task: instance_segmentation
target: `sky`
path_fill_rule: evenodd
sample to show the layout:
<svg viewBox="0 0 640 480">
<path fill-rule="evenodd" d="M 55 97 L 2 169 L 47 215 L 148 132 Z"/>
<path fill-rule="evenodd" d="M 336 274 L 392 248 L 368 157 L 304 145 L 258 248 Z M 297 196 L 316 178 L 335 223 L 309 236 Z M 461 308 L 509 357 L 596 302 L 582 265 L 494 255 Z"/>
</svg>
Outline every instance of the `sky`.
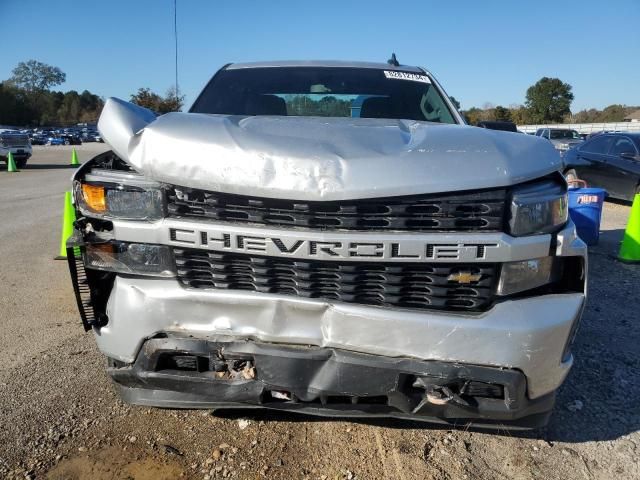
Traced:
<svg viewBox="0 0 640 480">
<path fill-rule="evenodd" d="M 394 1 L 277 1 L 177 0 L 179 87 L 186 96 L 186 107 L 190 106 L 203 86 L 220 67 L 230 62 L 294 59 L 318 59 L 386 61 L 394 51 L 402 64 L 423 66 L 434 74 L 449 94 L 460 101 L 463 109 L 488 104 L 507 106 L 524 102 L 526 89 L 544 76 L 557 77 L 573 86 L 573 112 L 586 108 L 602 108 L 610 104 L 640 105 L 640 0 L 542 0 Z M 0 80 L 8 79 L 18 62 L 33 59 L 62 68 L 68 77 L 58 90 L 88 90 L 101 96 L 127 99 L 142 86 L 163 94 L 174 83 L 175 67 L 173 0 L 0 0 Z"/>
</svg>

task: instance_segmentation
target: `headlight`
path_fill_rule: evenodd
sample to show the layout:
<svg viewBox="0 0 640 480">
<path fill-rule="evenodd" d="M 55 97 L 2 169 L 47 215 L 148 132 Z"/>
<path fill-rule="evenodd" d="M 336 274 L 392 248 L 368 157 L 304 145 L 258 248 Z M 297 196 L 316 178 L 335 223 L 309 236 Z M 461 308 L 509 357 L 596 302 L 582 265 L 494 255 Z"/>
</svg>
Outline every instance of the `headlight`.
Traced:
<svg viewBox="0 0 640 480">
<path fill-rule="evenodd" d="M 83 183 L 76 181 L 74 186 L 76 199 L 80 210 L 85 215 L 103 218 L 150 220 L 162 218 L 163 214 L 163 197 L 162 192 L 159 188 L 148 188 L 152 185 L 157 186 L 152 182 L 137 182 L 142 185 L 123 184 L 99 181 L 100 182 L 89 181 L 90 175 L 88 174 Z"/>
<path fill-rule="evenodd" d="M 101 244 L 90 244 L 86 246 L 85 257 L 86 267 L 99 270 L 132 274 L 165 277 L 175 277 L 175 269 L 171 251 L 169 247 L 160 245 L 143 244 L 120 242 Z"/>
<path fill-rule="evenodd" d="M 514 262 L 507 262 L 502 264 L 500 278 L 497 289 L 497 295 L 508 295 L 539 287 L 548 284 L 556 279 L 558 269 L 554 267 L 554 257 L 543 257 L 543 258 Z"/>
<path fill-rule="evenodd" d="M 514 236 L 522 236 L 552 233 L 558 230 L 567 222 L 568 214 L 568 204 L 566 187 L 558 182 L 548 181 L 522 186 L 513 191 L 511 203 L 511 217 L 509 221 L 510 233 Z"/>
</svg>

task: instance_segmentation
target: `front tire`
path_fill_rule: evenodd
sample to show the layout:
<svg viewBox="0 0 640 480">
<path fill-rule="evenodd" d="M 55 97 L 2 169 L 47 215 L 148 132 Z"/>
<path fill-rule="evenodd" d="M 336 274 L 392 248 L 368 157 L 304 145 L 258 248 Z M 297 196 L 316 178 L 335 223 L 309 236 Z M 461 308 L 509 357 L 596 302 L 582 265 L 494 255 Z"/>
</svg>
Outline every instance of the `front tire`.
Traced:
<svg viewBox="0 0 640 480">
<path fill-rule="evenodd" d="M 26 166 L 27 162 L 27 159 L 25 158 L 17 160 L 16 161 L 16 166 L 18 169 L 22 169 Z"/>
</svg>

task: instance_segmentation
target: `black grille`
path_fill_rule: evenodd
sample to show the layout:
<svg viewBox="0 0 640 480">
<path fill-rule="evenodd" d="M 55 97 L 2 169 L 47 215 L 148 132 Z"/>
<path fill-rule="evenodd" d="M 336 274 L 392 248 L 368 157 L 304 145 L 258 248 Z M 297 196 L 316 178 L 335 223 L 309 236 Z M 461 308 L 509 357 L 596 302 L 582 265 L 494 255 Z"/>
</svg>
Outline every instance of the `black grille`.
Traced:
<svg viewBox="0 0 640 480">
<path fill-rule="evenodd" d="M 506 194 L 506 189 L 455 194 L 419 195 L 359 200 L 331 201 L 306 201 L 271 199 L 211 192 L 174 186 L 168 193 L 168 212 L 170 216 L 182 218 L 191 217 L 237 222 L 253 223 L 277 226 L 294 226 L 318 229 L 432 231 L 502 231 Z"/>
<path fill-rule="evenodd" d="M 453 310 L 482 310 L 487 308 L 491 302 L 496 268 L 495 264 L 438 264 L 408 263 L 398 264 L 313 261 L 273 258 L 239 254 L 230 254 L 192 249 L 174 248 L 179 280 L 187 287 L 202 288 L 233 289 L 292 295 L 309 298 L 315 298 L 362 304 L 412 308 L 427 308 Z M 449 276 L 458 272 L 467 272 L 481 275 L 480 279 L 464 286 L 449 280 Z"/>
</svg>

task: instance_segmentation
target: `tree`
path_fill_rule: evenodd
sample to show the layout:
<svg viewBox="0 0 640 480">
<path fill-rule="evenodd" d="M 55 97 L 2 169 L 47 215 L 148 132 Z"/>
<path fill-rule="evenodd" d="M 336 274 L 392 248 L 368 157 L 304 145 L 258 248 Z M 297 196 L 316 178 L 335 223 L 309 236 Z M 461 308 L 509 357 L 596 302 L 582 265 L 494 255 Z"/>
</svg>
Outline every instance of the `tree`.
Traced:
<svg viewBox="0 0 640 480">
<path fill-rule="evenodd" d="M 66 74 L 57 67 L 51 66 L 32 59 L 26 62 L 21 62 L 13 69 L 10 81 L 14 85 L 31 93 L 38 92 L 42 92 L 50 89 L 50 87 L 60 85 L 66 81 Z"/>
<path fill-rule="evenodd" d="M 603 122 L 619 122 L 623 121 L 625 117 L 630 113 L 627 108 L 622 105 L 617 104 L 613 104 L 608 106 L 603 110 L 599 116 L 598 121 Z"/>
<path fill-rule="evenodd" d="M 457 110 L 460 111 L 461 105 L 459 101 L 454 97 L 453 96 L 449 96 L 450 101 L 451 101 Z"/>
<path fill-rule="evenodd" d="M 476 125 L 482 118 L 483 110 L 477 107 L 472 107 L 467 110 L 463 112 L 464 117 L 469 125 Z"/>
<path fill-rule="evenodd" d="M 70 124 L 76 122 L 80 116 L 81 105 L 80 104 L 80 95 L 75 91 L 73 90 L 66 93 L 57 112 L 57 117 L 59 122 L 65 124 Z"/>
<path fill-rule="evenodd" d="M 494 121 L 512 121 L 511 111 L 508 109 L 499 105 L 493 109 L 493 114 L 492 116 Z"/>
<path fill-rule="evenodd" d="M 167 91 L 160 105 L 159 112 L 161 113 L 176 112 L 181 111 L 184 103 L 185 96 L 180 94 L 180 92 L 175 86 L 171 86 Z"/>
<path fill-rule="evenodd" d="M 12 84 L 3 81 L 0 85 L 0 124 L 17 126 L 30 124 L 35 114 L 27 97 L 23 89 L 19 89 Z"/>
<path fill-rule="evenodd" d="M 130 99 L 132 103 L 142 106 L 160 114 L 181 110 L 185 97 L 176 91 L 175 87 L 171 87 L 163 97 L 147 88 L 139 88 L 136 94 L 131 95 Z"/>
<path fill-rule="evenodd" d="M 566 114 L 570 114 L 570 107 L 574 97 L 571 85 L 564 83 L 558 78 L 543 77 L 536 83 L 527 89 L 525 103 L 529 111 L 531 119 L 534 123 L 557 123 L 562 122 L 563 118 Z"/>
<path fill-rule="evenodd" d="M 525 107 L 521 105 L 515 105 L 510 108 L 510 113 L 512 121 L 517 125 L 524 125 L 532 123 L 530 117 L 529 110 Z"/>
<path fill-rule="evenodd" d="M 148 88 L 139 88 L 136 94 L 131 95 L 130 100 L 133 103 L 157 112 L 162 99 L 159 95 L 153 92 Z"/>
</svg>

